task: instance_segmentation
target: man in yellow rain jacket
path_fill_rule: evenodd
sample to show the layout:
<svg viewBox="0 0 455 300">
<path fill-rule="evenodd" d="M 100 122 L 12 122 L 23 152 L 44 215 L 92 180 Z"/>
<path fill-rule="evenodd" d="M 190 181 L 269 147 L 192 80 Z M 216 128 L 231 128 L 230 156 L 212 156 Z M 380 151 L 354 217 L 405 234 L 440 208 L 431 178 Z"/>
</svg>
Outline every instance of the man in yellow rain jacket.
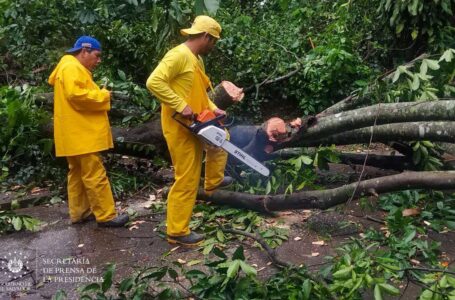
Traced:
<svg viewBox="0 0 455 300">
<path fill-rule="evenodd" d="M 215 44 L 220 37 L 221 27 L 215 20 L 207 16 L 198 16 L 190 28 L 181 30 L 181 34 L 188 37 L 187 41 L 172 49 L 167 53 L 149 77 L 145 86 L 162 102 L 161 118 L 163 133 L 167 142 L 175 172 L 175 181 L 169 192 L 167 207 L 167 242 L 185 245 L 198 245 L 204 240 L 203 235 L 190 231 L 189 224 L 196 197 L 200 179 L 204 145 L 199 140 L 180 124 L 172 118 L 175 112 L 181 113 L 178 117 L 185 118 L 188 125 L 193 114 L 198 114 L 208 108 L 217 115 L 226 115 L 225 111 L 220 109 L 208 98 L 207 89 L 211 86 L 209 78 L 205 74 L 203 62 L 200 55 L 206 55 L 214 48 Z M 207 193 L 212 193 L 216 188 L 227 185 L 233 180 L 229 177 L 224 178 L 224 171 L 227 159 L 227 153 L 219 149 L 207 148 L 206 153 L 205 176 L 204 188 Z"/>
<path fill-rule="evenodd" d="M 88 36 L 82 36 L 75 42 L 74 47 L 66 51 L 68 55 L 64 55 L 48 79 L 49 84 L 54 87 L 54 138 L 57 157 L 66 157 L 69 166 L 68 181 L 68 201 L 70 218 L 73 223 L 80 223 L 95 218 L 99 226 L 108 227 L 121 227 L 128 221 L 128 215 L 117 215 L 110 185 L 99 152 L 113 147 L 112 137 L 107 112 L 110 108 L 110 92 L 105 89 L 101 89 L 94 83 L 91 72 L 101 61 L 101 44 L 95 39 Z"/>
</svg>

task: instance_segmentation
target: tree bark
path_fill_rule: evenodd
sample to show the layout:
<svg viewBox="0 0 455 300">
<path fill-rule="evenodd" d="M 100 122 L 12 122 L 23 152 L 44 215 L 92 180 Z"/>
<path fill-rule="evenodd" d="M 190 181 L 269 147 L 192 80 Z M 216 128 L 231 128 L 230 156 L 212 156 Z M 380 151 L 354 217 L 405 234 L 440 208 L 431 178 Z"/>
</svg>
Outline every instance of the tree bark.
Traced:
<svg viewBox="0 0 455 300">
<path fill-rule="evenodd" d="M 295 209 L 326 209 L 346 202 L 350 199 L 354 192 L 354 199 L 358 198 L 365 195 L 374 195 L 410 189 L 427 189 L 446 190 L 455 188 L 455 171 L 435 171 L 433 172 L 406 172 L 394 175 L 377 178 L 349 184 L 337 188 L 324 190 L 296 192 L 292 194 L 268 195 L 255 195 L 244 193 L 219 190 L 209 196 L 202 191 L 199 191 L 197 199 L 221 205 L 227 205 L 256 211 L 266 213 L 274 211 L 281 211 Z"/>
<path fill-rule="evenodd" d="M 314 139 L 320 136 L 325 136 L 373 125 L 376 121 L 376 125 L 404 122 L 433 121 L 455 121 L 455 100 L 446 100 L 444 101 L 418 102 L 409 102 L 384 104 L 384 103 L 344 112 L 328 116 L 319 118 L 316 124 L 308 128 L 304 134 L 304 138 L 309 139 Z"/>
<path fill-rule="evenodd" d="M 373 142 L 379 142 L 386 143 L 390 141 L 405 141 L 426 140 L 444 142 L 452 142 L 455 138 L 455 122 L 420 122 L 398 123 L 367 127 L 333 135 L 319 140 L 305 140 L 305 139 L 298 141 L 298 146 L 308 146 L 329 145 L 334 144 L 338 145 L 357 144 L 368 143 L 373 131 Z"/>
</svg>

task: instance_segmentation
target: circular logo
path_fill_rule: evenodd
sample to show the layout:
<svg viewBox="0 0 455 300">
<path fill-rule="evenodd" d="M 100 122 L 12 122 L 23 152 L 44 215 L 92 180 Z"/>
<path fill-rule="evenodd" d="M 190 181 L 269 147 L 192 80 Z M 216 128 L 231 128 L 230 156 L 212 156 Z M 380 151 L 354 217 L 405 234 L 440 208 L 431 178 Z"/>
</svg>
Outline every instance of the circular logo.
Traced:
<svg viewBox="0 0 455 300">
<path fill-rule="evenodd" d="M 30 270 L 28 266 L 28 257 L 21 252 L 15 251 L 7 254 L 3 256 L 3 259 L 0 258 L 2 262 L 1 271 L 11 279 L 16 279 L 20 278 L 29 272 Z"/>
<path fill-rule="evenodd" d="M 15 257 L 11 260 L 9 260 L 7 266 L 8 270 L 9 270 L 14 273 L 17 273 L 21 271 L 23 267 L 23 264 L 21 260 Z"/>
</svg>

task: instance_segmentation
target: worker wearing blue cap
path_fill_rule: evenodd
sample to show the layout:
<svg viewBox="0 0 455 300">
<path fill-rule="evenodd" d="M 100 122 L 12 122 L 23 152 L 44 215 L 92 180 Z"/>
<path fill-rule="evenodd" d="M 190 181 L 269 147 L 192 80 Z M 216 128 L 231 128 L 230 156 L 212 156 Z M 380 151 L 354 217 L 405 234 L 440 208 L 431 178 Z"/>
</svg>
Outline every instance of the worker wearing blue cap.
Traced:
<svg viewBox="0 0 455 300">
<path fill-rule="evenodd" d="M 91 71 L 101 62 L 101 43 L 91 36 L 81 36 L 62 58 L 50 76 L 48 81 L 54 88 L 54 138 L 57 157 L 66 157 L 69 166 L 68 181 L 68 201 L 70 218 L 73 223 L 79 223 L 95 218 L 99 226 L 110 227 L 119 227 L 128 222 L 128 215 L 117 215 L 110 185 L 99 152 L 114 147 L 107 112 L 110 108 L 110 92 L 104 88 L 99 88 L 93 80 Z"/>
</svg>

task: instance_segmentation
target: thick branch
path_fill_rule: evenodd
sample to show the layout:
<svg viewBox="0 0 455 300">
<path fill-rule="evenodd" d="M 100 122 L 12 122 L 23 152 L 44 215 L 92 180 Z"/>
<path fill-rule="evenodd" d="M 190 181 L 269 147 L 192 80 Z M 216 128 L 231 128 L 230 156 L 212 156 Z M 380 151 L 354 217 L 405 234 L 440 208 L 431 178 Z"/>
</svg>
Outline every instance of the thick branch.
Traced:
<svg viewBox="0 0 455 300">
<path fill-rule="evenodd" d="M 278 195 L 255 195 L 244 193 L 218 190 L 210 196 L 200 191 L 198 195 L 198 199 L 218 204 L 244 208 L 261 212 L 279 211 L 295 209 L 326 209 L 344 203 L 350 199 L 358 183 L 347 184 L 338 188 L 324 190 L 299 192 L 286 195 L 282 194 Z M 363 195 L 373 194 L 379 194 L 403 190 L 414 189 L 430 189 L 442 190 L 455 188 L 455 171 L 436 172 L 409 172 L 362 181 L 358 186 L 354 196 L 357 198 Z"/>
<path fill-rule="evenodd" d="M 367 102 L 369 99 L 355 95 L 350 95 L 331 106 L 318 114 L 317 116 L 319 117 L 326 116 L 353 109 Z"/>
<path fill-rule="evenodd" d="M 418 122 L 400 123 L 381 125 L 374 127 L 373 142 L 380 142 L 385 143 L 389 141 L 404 141 L 427 140 L 445 142 L 452 142 L 455 137 L 455 122 Z M 373 129 L 373 127 L 366 127 L 337 134 L 318 140 L 305 139 L 305 135 L 302 139 L 291 144 L 293 146 L 301 146 L 303 147 L 334 144 L 338 145 L 357 144 L 368 143 Z M 289 144 L 285 145 L 280 145 L 281 149 L 290 146 Z"/>
<path fill-rule="evenodd" d="M 319 118 L 317 123 L 308 129 L 304 134 L 304 138 L 309 139 L 314 139 L 320 136 L 325 136 L 373 125 L 375 121 L 377 125 L 404 122 L 431 121 L 455 121 L 455 100 L 447 100 L 445 101 L 417 102 L 391 103 L 387 104 L 383 103 L 354 110 L 343 112 L 337 114 Z"/>
</svg>

